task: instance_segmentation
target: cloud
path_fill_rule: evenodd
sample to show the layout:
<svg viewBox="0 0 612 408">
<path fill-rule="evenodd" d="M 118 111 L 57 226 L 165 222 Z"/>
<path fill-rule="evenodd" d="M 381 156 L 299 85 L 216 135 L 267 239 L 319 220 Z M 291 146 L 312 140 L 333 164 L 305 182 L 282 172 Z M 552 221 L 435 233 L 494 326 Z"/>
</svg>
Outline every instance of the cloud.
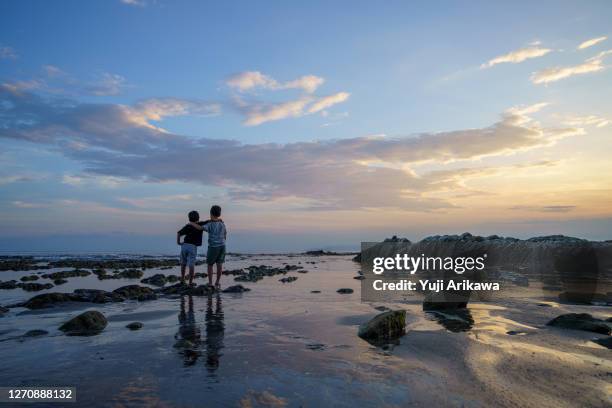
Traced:
<svg viewBox="0 0 612 408">
<path fill-rule="evenodd" d="M 147 5 L 147 2 L 144 0 L 120 0 L 121 3 L 126 5 L 139 7 L 143 7 Z"/>
<path fill-rule="evenodd" d="M 558 205 L 536 206 L 530 206 L 518 205 L 520 206 L 515 206 L 508 208 L 511 210 L 518 210 L 523 211 L 523 210 L 536 212 L 553 213 L 563 213 L 570 212 L 577 208 L 575 205 Z"/>
<path fill-rule="evenodd" d="M 0 46 L 0 59 L 9 59 L 13 60 L 18 58 L 18 56 L 16 52 L 12 47 L 6 46 Z"/>
<path fill-rule="evenodd" d="M 107 73 L 102 73 L 99 78 L 95 81 L 84 85 L 85 92 L 96 96 L 108 96 L 117 95 L 121 93 L 124 87 L 126 82 L 125 78 L 120 75 Z"/>
<path fill-rule="evenodd" d="M 14 201 L 13 200 L 12 205 L 18 208 L 26 209 L 43 208 L 48 207 L 48 204 L 42 203 L 38 203 L 19 201 Z"/>
<path fill-rule="evenodd" d="M 481 65 L 481 69 L 489 68 L 495 65 L 503 63 L 520 63 L 528 59 L 536 58 L 541 57 L 547 54 L 553 50 L 547 48 L 543 48 L 539 46 L 539 42 L 537 42 L 527 47 L 516 50 L 500 56 L 496 57 Z"/>
<path fill-rule="evenodd" d="M 454 170 L 458 174 L 434 172 L 419 174 L 412 169 L 424 163 L 443 166 L 447 162 L 470 162 L 480 157 L 507 155 L 552 145 L 563 138 L 584 134 L 581 128 L 569 127 L 559 128 L 543 127 L 526 114 L 544 106 L 514 108 L 503 113 L 498 121 L 486 127 L 399 137 L 369 136 L 334 140 L 277 144 L 244 144 L 232 140 L 188 137 L 163 130 L 149 122 L 155 116 L 164 117 L 159 112 L 145 114 L 147 104 L 142 102 L 131 106 L 50 99 L 28 92 L 16 92 L 0 84 L 0 138 L 18 140 L 42 145 L 82 164 L 87 174 L 155 182 L 177 181 L 198 183 L 223 188 L 229 200 L 247 200 L 270 201 L 286 199 L 302 201 L 312 209 L 346 209 L 386 207 L 420 210 L 453 207 L 448 201 L 425 195 L 452 185 L 459 189 L 465 188 L 465 179 L 490 174 L 492 170 Z M 312 99 L 292 110 L 301 114 L 318 99 L 308 95 Z M 460 176 L 462 183 L 453 181 Z"/>
<path fill-rule="evenodd" d="M 612 50 L 606 51 L 600 53 L 594 57 L 588 59 L 583 63 L 575 66 L 557 67 L 548 68 L 534 73 L 531 77 L 531 81 L 535 84 L 545 84 L 558 81 L 572 76 L 586 74 L 601 71 L 605 69 L 603 62 L 603 58 L 612 52 Z"/>
<path fill-rule="evenodd" d="M 608 36 L 604 36 L 595 38 L 582 42 L 577 48 L 579 50 L 588 48 L 606 40 Z"/>
<path fill-rule="evenodd" d="M 610 120 L 605 118 L 594 115 L 589 115 L 587 116 L 568 116 L 561 120 L 563 124 L 569 126 L 594 126 L 599 128 L 604 127 L 610 124 L 611 122 Z"/>
<path fill-rule="evenodd" d="M 310 105 L 308 109 L 309 114 L 320 112 L 336 104 L 341 103 L 347 100 L 350 96 L 350 94 L 346 92 L 340 92 L 335 94 L 320 98 Z"/>
<path fill-rule="evenodd" d="M 233 75 L 226 79 L 226 85 L 241 92 L 243 92 L 259 88 L 271 90 L 301 89 L 307 93 L 313 93 L 318 87 L 324 83 L 324 79 L 313 75 L 306 75 L 290 81 L 284 82 L 280 82 L 258 71 L 247 71 Z"/>
<path fill-rule="evenodd" d="M 323 97 L 318 97 L 307 95 L 291 101 L 275 103 L 270 103 L 255 101 L 249 101 L 239 98 L 234 98 L 234 105 L 245 117 L 244 124 L 248 126 L 256 126 L 266 122 L 279 120 L 293 117 L 294 118 L 321 112 L 334 105 L 345 101 L 349 98 L 350 94 L 346 92 L 341 92 Z"/>
<path fill-rule="evenodd" d="M 151 209 L 152 208 L 158 209 L 163 208 L 172 208 L 177 206 L 177 202 L 193 200 L 195 196 L 191 194 L 177 194 L 173 195 L 167 195 L 151 197 L 142 197 L 138 198 L 128 197 L 120 197 L 118 200 L 129 205 L 134 207 Z"/>
</svg>

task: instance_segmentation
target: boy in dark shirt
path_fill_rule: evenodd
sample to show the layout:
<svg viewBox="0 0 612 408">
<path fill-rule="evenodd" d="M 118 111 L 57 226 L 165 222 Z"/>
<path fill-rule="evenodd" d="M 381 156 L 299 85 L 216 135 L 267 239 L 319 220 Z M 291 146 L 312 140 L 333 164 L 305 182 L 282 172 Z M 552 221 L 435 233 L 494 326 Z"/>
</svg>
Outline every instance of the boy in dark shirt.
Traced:
<svg viewBox="0 0 612 408">
<path fill-rule="evenodd" d="M 180 258 L 181 272 L 181 283 L 185 283 L 185 274 L 187 265 L 189 268 L 189 284 L 192 285 L 195 273 L 195 265 L 197 253 L 197 247 L 202 246 L 202 240 L 203 230 L 196 228 L 189 224 L 187 224 L 177 232 L 177 245 L 181 246 Z M 199 222 L 199 213 L 196 211 L 192 211 L 187 215 L 190 222 L 200 226 L 207 224 L 207 222 Z M 181 236 L 185 236 L 183 242 L 181 242 Z"/>
</svg>

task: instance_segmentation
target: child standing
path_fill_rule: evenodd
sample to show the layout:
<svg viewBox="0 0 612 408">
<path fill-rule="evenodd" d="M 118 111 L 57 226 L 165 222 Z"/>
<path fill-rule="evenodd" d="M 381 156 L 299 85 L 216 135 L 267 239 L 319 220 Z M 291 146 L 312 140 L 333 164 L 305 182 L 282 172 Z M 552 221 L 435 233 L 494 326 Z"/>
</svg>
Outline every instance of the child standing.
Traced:
<svg viewBox="0 0 612 408">
<path fill-rule="evenodd" d="M 227 236 L 227 230 L 221 216 L 221 207 L 217 205 L 213 205 L 210 210 L 210 220 L 204 223 L 190 222 L 190 225 L 196 229 L 208 232 L 208 240 L 207 263 L 209 284 L 213 285 L 213 265 L 216 265 L 216 270 L 217 274 L 215 284 L 216 289 L 220 289 L 220 281 L 226 253 L 225 243 Z"/>
<path fill-rule="evenodd" d="M 189 267 L 189 284 L 192 285 L 195 273 L 195 265 L 197 253 L 197 247 L 202 246 L 202 237 L 203 233 L 202 226 L 206 224 L 206 222 L 199 222 L 199 213 L 196 211 L 192 211 L 188 213 L 189 224 L 187 224 L 177 232 L 177 245 L 181 246 L 180 258 L 181 272 L 181 283 L 185 283 L 185 277 L 186 267 Z M 185 236 L 183 242 L 181 242 L 181 236 Z"/>
</svg>

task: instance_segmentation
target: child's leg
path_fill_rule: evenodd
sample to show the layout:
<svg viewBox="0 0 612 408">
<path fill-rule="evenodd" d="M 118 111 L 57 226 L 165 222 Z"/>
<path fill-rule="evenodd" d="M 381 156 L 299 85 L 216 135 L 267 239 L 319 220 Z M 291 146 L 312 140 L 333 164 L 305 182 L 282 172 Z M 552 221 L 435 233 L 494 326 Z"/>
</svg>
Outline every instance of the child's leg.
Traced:
<svg viewBox="0 0 612 408">
<path fill-rule="evenodd" d="M 195 267 L 194 265 L 190 265 L 189 268 L 189 284 L 191 285 L 193 282 L 195 274 Z"/>
<path fill-rule="evenodd" d="M 181 264 L 181 283 L 183 283 L 185 282 L 185 278 L 186 266 L 185 264 Z"/>
<path fill-rule="evenodd" d="M 207 269 L 209 285 L 211 285 L 212 287 L 213 281 L 213 265 L 209 265 L 211 264 L 207 265 Z"/>
<path fill-rule="evenodd" d="M 222 263 L 218 263 L 216 264 L 217 268 L 217 276 L 215 285 L 219 285 L 222 273 L 222 269 L 223 265 Z"/>
</svg>

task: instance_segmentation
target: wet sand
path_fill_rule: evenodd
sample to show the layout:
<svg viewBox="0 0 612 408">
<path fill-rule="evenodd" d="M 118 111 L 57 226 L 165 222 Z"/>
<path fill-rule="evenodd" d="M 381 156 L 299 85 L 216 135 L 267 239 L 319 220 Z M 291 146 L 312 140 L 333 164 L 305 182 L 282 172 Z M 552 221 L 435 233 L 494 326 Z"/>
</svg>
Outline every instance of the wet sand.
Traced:
<svg viewBox="0 0 612 408">
<path fill-rule="evenodd" d="M 610 350 L 591 341 L 604 335 L 545 326 L 549 320 L 564 313 L 589 313 L 602 319 L 612 316 L 609 307 L 560 304 L 540 290 L 525 290 L 525 296 L 488 303 L 469 303 L 469 324 L 454 332 L 438 322 L 435 314 L 423 312 L 420 302 L 386 305 L 407 310 L 407 333 L 396 345 L 384 348 L 374 347 L 357 336 L 357 327 L 380 312 L 374 308 L 385 304 L 360 302 L 360 281 L 353 279 L 360 267 L 347 256 L 252 256 L 244 258 L 229 257 L 227 270 L 255 265 L 281 266 L 300 262 L 309 273 L 290 272 L 285 276 L 298 276 L 297 282 L 279 283 L 281 276 L 269 276 L 255 283 L 241 282 L 251 292 L 205 296 L 173 296 L 145 302 L 131 301 L 99 305 L 79 304 L 33 311 L 16 307 L 0 320 L 0 383 L 4 386 L 77 386 L 77 403 L 70 406 L 105 407 L 299 406 L 394 407 L 404 406 L 527 407 L 606 407 L 612 402 L 612 361 Z M 111 290 L 140 280 L 100 280 L 92 276 L 69 278 L 67 283 L 46 291 L 28 293 L 18 289 L 0 291 L 0 305 L 22 301 L 40 293 L 56 291 L 69 292 L 80 287 Z M 110 320 L 102 334 L 85 337 L 66 336 L 57 329 L 66 320 L 86 310 L 99 310 Z M 0 272 L 0 280 L 7 281 L 33 272 Z M 49 335 L 29 338 L 20 337 L 31 329 L 47 330 Z M 148 269 L 144 277 L 157 273 L 178 274 L 178 268 L 167 270 Z M 145 327 L 136 331 L 127 330 L 126 323 L 141 321 Z M 223 276 L 222 286 L 234 285 L 233 276 Z M 354 288 L 353 294 L 336 294 L 338 288 Z"/>
</svg>

